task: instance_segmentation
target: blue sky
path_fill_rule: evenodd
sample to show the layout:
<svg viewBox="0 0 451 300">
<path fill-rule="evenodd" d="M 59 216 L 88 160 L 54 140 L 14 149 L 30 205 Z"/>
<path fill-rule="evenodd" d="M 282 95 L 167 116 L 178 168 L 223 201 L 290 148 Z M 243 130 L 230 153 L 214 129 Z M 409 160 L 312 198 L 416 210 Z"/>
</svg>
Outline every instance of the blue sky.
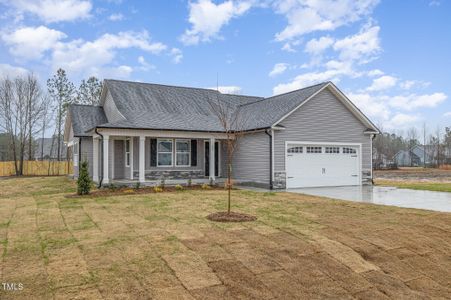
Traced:
<svg viewBox="0 0 451 300">
<path fill-rule="evenodd" d="M 377 124 L 387 130 L 405 130 L 413 125 L 420 128 L 425 121 L 431 133 L 438 126 L 451 126 L 450 82 L 451 74 L 451 2 L 443 0 L 389 1 L 367 0 L 265 0 L 221 1 L 199 0 L 186 1 L 178 0 L 131 1 L 111 0 L 96 1 L 84 0 L 26 0 L 0 1 L 0 71 L 2 75 L 15 75 L 30 71 L 35 72 L 43 82 L 61 66 L 76 84 L 83 78 L 93 75 L 103 78 L 112 78 L 197 87 L 216 87 L 217 79 L 221 90 L 225 92 L 265 96 L 286 92 L 330 79 Z"/>
</svg>

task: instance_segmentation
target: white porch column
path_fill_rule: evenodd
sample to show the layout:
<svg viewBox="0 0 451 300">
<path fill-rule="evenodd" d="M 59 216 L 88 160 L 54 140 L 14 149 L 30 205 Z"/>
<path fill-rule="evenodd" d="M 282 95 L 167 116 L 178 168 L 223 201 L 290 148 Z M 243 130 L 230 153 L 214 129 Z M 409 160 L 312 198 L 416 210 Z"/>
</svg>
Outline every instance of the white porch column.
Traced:
<svg viewBox="0 0 451 300">
<path fill-rule="evenodd" d="M 140 136 L 139 139 L 139 182 L 145 182 L 145 136 Z"/>
<path fill-rule="evenodd" d="M 133 166 L 134 168 L 133 161 L 133 149 L 134 141 L 134 137 L 130 137 L 129 145 L 130 157 L 130 178 L 132 181 L 134 176 L 133 171 L 134 173 Z"/>
<path fill-rule="evenodd" d="M 96 137 L 94 137 L 93 140 L 93 166 L 92 164 L 93 172 L 93 181 L 98 183 L 99 179 L 98 173 L 99 169 L 99 139 Z"/>
<path fill-rule="evenodd" d="M 210 146 L 209 165 L 209 169 L 210 179 L 215 180 L 215 138 L 210 138 Z"/>
<path fill-rule="evenodd" d="M 108 184 L 109 182 L 109 137 L 108 135 L 104 135 L 103 138 L 103 182 L 104 184 Z"/>
</svg>

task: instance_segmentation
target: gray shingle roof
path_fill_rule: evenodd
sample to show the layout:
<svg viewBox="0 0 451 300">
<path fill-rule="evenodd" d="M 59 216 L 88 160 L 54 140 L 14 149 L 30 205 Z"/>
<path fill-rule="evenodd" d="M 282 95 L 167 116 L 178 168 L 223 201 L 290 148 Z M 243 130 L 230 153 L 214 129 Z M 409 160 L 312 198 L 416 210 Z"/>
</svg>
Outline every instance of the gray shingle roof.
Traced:
<svg viewBox="0 0 451 300">
<path fill-rule="evenodd" d="M 74 136 L 79 137 L 86 136 L 90 136 L 87 131 L 101 124 L 108 122 L 107 118 L 102 107 L 98 106 L 80 105 L 76 104 L 72 104 L 69 108 L 69 112 L 72 123 L 74 134 Z"/>
<path fill-rule="evenodd" d="M 215 90 L 133 82 L 114 80 L 104 80 L 104 85 L 108 90 L 117 108 L 126 119 L 109 123 L 105 117 L 104 122 L 98 122 L 104 117 L 103 108 L 97 107 L 90 111 L 84 106 L 73 106 L 78 108 L 72 111 L 90 115 L 90 117 L 72 117 L 79 122 L 86 119 L 92 120 L 78 127 L 86 131 L 95 127 L 104 128 L 129 128 L 171 130 L 204 131 L 220 132 L 224 130 L 217 117 L 211 110 L 210 101 L 214 102 L 219 101 L 226 104 L 230 111 L 239 111 L 240 117 L 243 121 L 238 130 L 250 130 L 268 128 L 274 125 L 277 121 L 326 85 L 327 82 L 291 92 L 267 98 L 249 96 L 222 94 Z"/>
</svg>

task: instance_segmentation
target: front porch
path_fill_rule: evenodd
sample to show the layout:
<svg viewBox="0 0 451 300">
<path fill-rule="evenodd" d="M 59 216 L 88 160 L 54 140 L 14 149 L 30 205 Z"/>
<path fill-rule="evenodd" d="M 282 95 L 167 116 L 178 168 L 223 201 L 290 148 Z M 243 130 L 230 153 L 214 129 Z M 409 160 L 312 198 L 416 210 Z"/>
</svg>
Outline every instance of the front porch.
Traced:
<svg viewBox="0 0 451 300">
<path fill-rule="evenodd" d="M 200 184 L 212 182 L 219 183 L 224 183 L 225 160 L 226 156 L 222 141 L 225 137 L 221 134 L 213 133 L 185 132 L 153 131 L 118 129 L 99 129 L 97 134 L 93 136 L 92 159 L 93 181 L 98 182 L 102 179 L 102 184 L 134 185 L 138 182 L 143 185 L 149 186 L 160 184 L 163 179 L 167 185 L 181 184 L 186 185 L 190 179 L 193 184 Z"/>
<path fill-rule="evenodd" d="M 130 179 L 114 179 L 110 181 L 110 184 L 113 184 L 117 186 L 127 186 L 131 187 L 135 186 L 139 182 L 141 186 L 157 186 L 161 184 L 161 180 L 146 180 L 143 182 L 141 182 L 137 179 L 132 180 Z M 184 179 L 170 179 L 165 181 L 165 185 L 172 186 L 180 184 L 180 185 L 185 186 L 188 184 L 188 180 Z M 192 179 L 191 181 L 192 185 L 196 185 L 209 184 L 211 180 L 208 178 L 201 179 Z M 215 184 L 222 185 L 226 182 L 226 178 L 222 177 L 215 177 Z"/>
</svg>

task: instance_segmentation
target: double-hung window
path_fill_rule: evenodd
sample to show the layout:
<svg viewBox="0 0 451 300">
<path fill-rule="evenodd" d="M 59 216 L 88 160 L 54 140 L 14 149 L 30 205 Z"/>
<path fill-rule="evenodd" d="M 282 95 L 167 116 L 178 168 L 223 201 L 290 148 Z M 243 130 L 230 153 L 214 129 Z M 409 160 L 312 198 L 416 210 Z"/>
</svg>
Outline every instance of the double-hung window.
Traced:
<svg viewBox="0 0 451 300">
<path fill-rule="evenodd" d="M 172 166 L 173 164 L 172 159 L 173 161 L 173 140 L 171 139 L 159 139 L 157 143 L 157 166 L 163 167 L 164 166 Z"/>
<path fill-rule="evenodd" d="M 190 140 L 180 140 L 178 139 L 174 142 L 176 142 L 176 149 L 175 147 L 176 153 L 176 166 L 190 166 Z"/>
<path fill-rule="evenodd" d="M 130 165 L 130 141 L 131 143 L 130 139 L 126 139 L 128 140 L 125 140 L 125 163 L 126 167 L 129 167 Z"/>
</svg>

